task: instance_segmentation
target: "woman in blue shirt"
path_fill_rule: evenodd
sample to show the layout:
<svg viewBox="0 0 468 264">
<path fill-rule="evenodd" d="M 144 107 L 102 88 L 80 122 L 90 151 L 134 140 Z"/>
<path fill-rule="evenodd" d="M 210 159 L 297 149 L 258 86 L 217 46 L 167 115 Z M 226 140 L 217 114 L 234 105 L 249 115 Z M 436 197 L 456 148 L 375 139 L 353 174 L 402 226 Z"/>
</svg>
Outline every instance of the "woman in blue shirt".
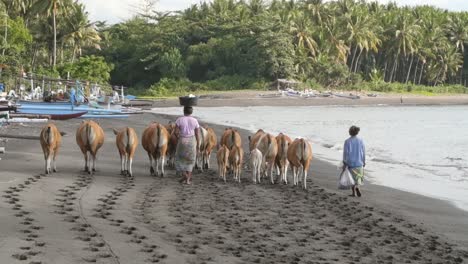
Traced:
<svg viewBox="0 0 468 264">
<path fill-rule="evenodd" d="M 349 130 L 350 138 L 347 139 L 344 144 L 343 155 L 343 160 L 344 166 L 348 168 L 356 184 L 352 188 L 352 196 L 356 196 L 361 197 L 361 193 L 359 187 L 363 183 L 364 173 L 363 168 L 366 164 L 365 159 L 365 147 L 362 139 L 358 138 L 357 136 L 361 128 L 355 126 L 351 126 Z"/>
</svg>

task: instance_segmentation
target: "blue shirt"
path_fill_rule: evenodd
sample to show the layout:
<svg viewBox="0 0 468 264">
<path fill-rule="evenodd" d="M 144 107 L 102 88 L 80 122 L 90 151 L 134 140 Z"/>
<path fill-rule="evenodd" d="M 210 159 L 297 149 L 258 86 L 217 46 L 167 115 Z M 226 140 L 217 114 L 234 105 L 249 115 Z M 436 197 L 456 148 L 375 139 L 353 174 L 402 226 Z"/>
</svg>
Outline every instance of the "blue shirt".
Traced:
<svg viewBox="0 0 468 264">
<path fill-rule="evenodd" d="M 350 168 L 362 167 L 365 163 L 365 147 L 363 141 L 359 138 L 355 136 L 348 138 L 345 142 L 343 152 L 343 162 Z"/>
</svg>

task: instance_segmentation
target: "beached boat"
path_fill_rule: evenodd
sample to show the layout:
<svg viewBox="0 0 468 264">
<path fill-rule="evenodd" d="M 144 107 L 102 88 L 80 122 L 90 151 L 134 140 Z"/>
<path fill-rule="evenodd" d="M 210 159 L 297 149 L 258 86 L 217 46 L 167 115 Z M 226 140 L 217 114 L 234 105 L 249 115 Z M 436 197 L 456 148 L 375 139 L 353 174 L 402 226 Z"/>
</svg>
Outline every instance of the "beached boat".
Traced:
<svg viewBox="0 0 468 264">
<path fill-rule="evenodd" d="M 50 114 L 51 119 L 54 120 L 66 120 L 74 118 L 77 118 L 82 116 L 86 114 L 88 112 L 86 111 L 82 111 L 84 112 L 80 112 L 65 114 Z"/>
<path fill-rule="evenodd" d="M 127 118 L 130 116 L 127 114 L 86 114 L 78 118 L 100 119 L 98 118 Z"/>
<path fill-rule="evenodd" d="M 14 106 L 1 106 L 0 104 L 0 112 L 7 111 L 16 111 L 16 107 Z"/>
<path fill-rule="evenodd" d="M 334 95 L 334 96 L 343 98 L 352 99 L 360 99 L 360 96 L 356 95 L 351 95 L 353 94 L 347 95 L 337 93 L 332 95 Z"/>
<path fill-rule="evenodd" d="M 66 120 L 79 117 L 86 114 L 87 113 L 85 110 L 84 112 L 80 112 L 64 114 L 40 114 L 22 113 L 18 113 L 10 114 L 10 118 L 21 118 L 36 119 L 40 119 L 61 120 Z"/>
</svg>

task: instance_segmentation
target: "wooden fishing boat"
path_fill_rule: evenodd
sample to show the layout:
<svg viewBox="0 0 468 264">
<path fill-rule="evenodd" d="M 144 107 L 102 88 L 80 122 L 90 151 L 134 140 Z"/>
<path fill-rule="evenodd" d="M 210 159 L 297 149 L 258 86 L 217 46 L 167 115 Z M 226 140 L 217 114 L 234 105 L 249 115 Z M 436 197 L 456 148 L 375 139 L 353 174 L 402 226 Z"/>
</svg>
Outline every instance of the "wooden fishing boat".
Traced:
<svg viewBox="0 0 468 264">
<path fill-rule="evenodd" d="M 71 113 L 65 114 L 50 114 L 51 119 L 54 120 L 66 120 L 74 118 L 77 118 L 82 116 L 88 113 L 86 112 L 88 111 L 84 111 L 82 112 Z"/>
</svg>

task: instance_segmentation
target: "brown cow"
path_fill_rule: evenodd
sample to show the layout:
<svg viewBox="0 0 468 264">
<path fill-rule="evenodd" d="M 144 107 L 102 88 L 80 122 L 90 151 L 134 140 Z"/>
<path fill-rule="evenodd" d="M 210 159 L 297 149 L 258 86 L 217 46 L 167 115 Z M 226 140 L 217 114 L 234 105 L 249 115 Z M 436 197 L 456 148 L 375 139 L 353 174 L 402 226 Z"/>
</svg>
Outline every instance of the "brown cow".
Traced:
<svg viewBox="0 0 468 264">
<path fill-rule="evenodd" d="M 275 161 L 278 150 L 277 142 L 275 137 L 268 133 L 266 133 L 262 130 L 259 130 L 254 136 L 250 138 L 250 145 L 252 150 L 256 148 L 260 150 L 263 156 L 262 165 L 262 171 L 264 176 L 270 176 L 271 182 L 274 185 L 273 170 L 275 165 Z"/>
<path fill-rule="evenodd" d="M 230 128 L 226 128 L 222 136 L 221 140 L 220 145 L 226 145 L 230 150 L 234 146 L 242 147 L 242 141 L 241 137 L 239 133 L 236 129 Z"/>
<path fill-rule="evenodd" d="M 216 134 L 213 129 L 208 127 L 209 126 L 204 126 L 208 133 L 208 138 L 207 143 L 205 147 L 204 156 L 204 165 L 203 163 L 204 168 L 209 169 L 210 167 L 210 162 L 211 154 L 213 150 L 217 144 L 217 138 Z"/>
<path fill-rule="evenodd" d="M 281 182 L 288 183 L 287 173 L 288 165 L 289 167 L 289 162 L 287 157 L 287 153 L 289 145 L 293 142 L 292 141 L 286 134 L 280 133 L 276 138 L 277 143 L 278 147 L 278 152 L 275 161 L 277 167 L 279 171 L 279 175 L 281 180 Z"/>
<path fill-rule="evenodd" d="M 224 145 L 222 145 L 217 151 L 217 156 L 218 170 L 220 178 L 223 178 L 224 182 L 226 182 L 226 174 L 229 161 L 229 149 Z"/>
<path fill-rule="evenodd" d="M 150 163 L 150 174 L 158 176 L 159 172 L 159 167 L 161 167 L 161 177 L 164 177 L 164 164 L 166 156 L 168 146 L 169 138 L 169 134 L 166 128 L 162 125 L 158 123 L 154 122 L 149 125 L 144 131 L 142 137 L 142 142 L 143 148 L 147 151 Z M 153 159 L 156 164 L 156 175 L 153 166 Z"/>
<path fill-rule="evenodd" d="M 132 166 L 133 159 L 138 143 L 138 138 L 136 133 L 134 129 L 129 127 L 127 127 L 119 131 L 115 129 L 113 130 L 116 137 L 116 144 L 120 155 L 121 163 L 121 174 L 123 175 L 127 174 L 131 177 L 133 177 Z"/>
<path fill-rule="evenodd" d="M 303 176 L 303 188 L 306 189 L 307 174 L 312 158 L 312 147 L 310 143 L 306 140 L 301 138 L 302 139 L 295 139 L 291 144 L 288 149 L 288 159 L 291 165 L 292 170 L 293 174 L 293 183 L 295 187 L 298 183 L 301 172 Z M 300 168 L 299 174 L 298 176 L 298 171 Z"/>
<path fill-rule="evenodd" d="M 175 154 L 178 142 L 179 136 L 179 131 L 175 123 L 171 122 L 169 122 L 169 124 L 165 126 L 169 134 L 169 139 L 167 151 L 167 165 L 171 168 L 175 168 Z"/>
<path fill-rule="evenodd" d="M 260 129 L 251 137 L 251 136 L 248 137 L 249 141 L 249 150 L 251 151 L 256 148 L 257 143 L 260 139 L 265 133 L 264 130 Z"/>
<path fill-rule="evenodd" d="M 44 126 L 40 134 L 40 143 L 44 154 L 45 164 L 45 173 L 48 174 L 52 172 L 51 166 L 53 161 L 53 172 L 57 172 L 56 165 L 56 156 L 58 152 L 59 148 L 61 144 L 61 135 L 57 128 L 54 124 L 50 123 Z"/>
<path fill-rule="evenodd" d="M 76 137 L 76 141 L 80 148 L 84 156 L 85 160 L 85 170 L 90 174 L 96 170 L 96 156 L 98 151 L 104 142 L 104 133 L 102 129 L 99 124 L 91 120 L 86 121 L 82 121 L 82 122 L 77 130 Z M 88 158 L 93 160 L 92 171 L 88 165 Z M 89 159 L 89 163 L 91 162 Z"/>
<path fill-rule="evenodd" d="M 230 167 L 232 170 L 234 175 L 234 179 L 240 183 L 241 182 L 240 175 L 241 177 L 241 173 L 243 158 L 243 151 L 242 147 L 234 145 L 231 150 L 229 154 L 229 159 Z"/>
</svg>

